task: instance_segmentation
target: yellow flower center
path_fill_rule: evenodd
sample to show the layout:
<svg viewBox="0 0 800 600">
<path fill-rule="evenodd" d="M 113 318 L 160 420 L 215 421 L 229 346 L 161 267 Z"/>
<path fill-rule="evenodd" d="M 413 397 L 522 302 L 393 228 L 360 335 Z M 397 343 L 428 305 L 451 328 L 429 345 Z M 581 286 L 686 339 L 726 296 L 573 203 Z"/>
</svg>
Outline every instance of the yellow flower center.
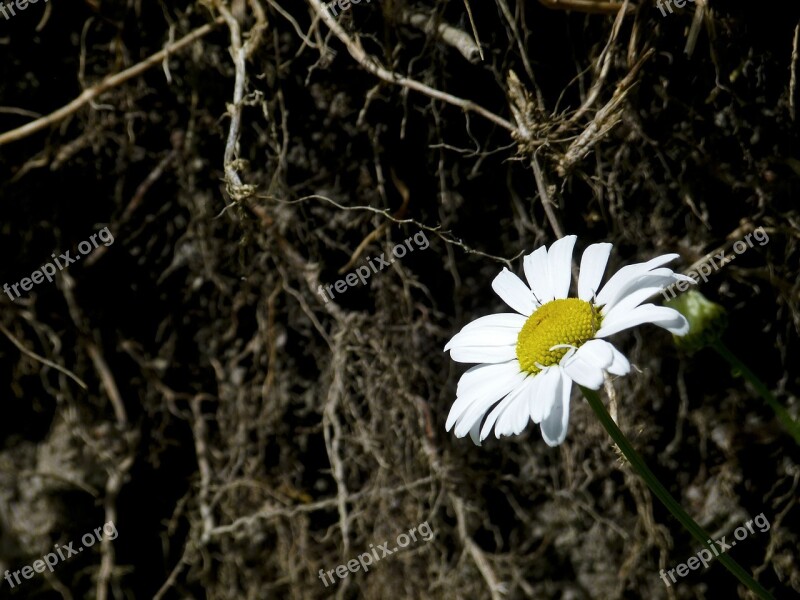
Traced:
<svg viewBox="0 0 800 600">
<path fill-rule="evenodd" d="M 562 345 L 578 347 L 595 336 L 601 325 L 602 318 L 598 310 L 591 303 L 575 298 L 551 300 L 538 308 L 528 319 L 519 333 L 516 348 L 517 357 L 523 371 L 535 374 L 541 371 L 541 367 L 547 367 L 558 363 L 569 349 L 565 347 L 550 350 L 555 346 Z"/>
</svg>

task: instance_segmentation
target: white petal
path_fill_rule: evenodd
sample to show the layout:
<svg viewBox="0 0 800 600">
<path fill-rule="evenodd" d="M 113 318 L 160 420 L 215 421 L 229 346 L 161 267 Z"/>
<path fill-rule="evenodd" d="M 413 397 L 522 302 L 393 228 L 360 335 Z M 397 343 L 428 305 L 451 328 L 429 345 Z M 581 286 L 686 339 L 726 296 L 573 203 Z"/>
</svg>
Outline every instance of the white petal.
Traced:
<svg viewBox="0 0 800 600">
<path fill-rule="evenodd" d="M 495 434 L 497 438 L 504 435 L 508 436 L 513 435 L 517 435 L 522 432 L 527 425 L 530 419 L 527 397 L 529 393 L 525 391 L 531 388 L 526 387 L 514 400 L 505 407 L 498 419 L 495 428 Z"/>
<path fill-rule="evenodd" d="M 577 354 L 562 365 L 563 372 L 574 382 L 584 387 L 596 390 L 602 386 L 603 382 L 603 369 L 581 357 Z"/>
<path fill-rule="evenodd" d="M 690 329 L 690 325 L 687 319 L 682 314 L 678 313 L 675 317 L 669 320 L 665 320 L 664 322 L 655 322 L 656 325 L 666 329 L 675 335 L 682 336 L 686 335 Z"/>
<path fill-rule="evenodd" d="M 482 346 L 469 346 L 453 348 L 450 352 L 452 360 L 463 363 L 504 363 L 516 358 L 516 349 L 514 345 L 504 346 Z"/>
<path fill-rule="evenodd" d="M 527 399 L 528 411 L 533 422 L 538 424 L 541 420 L 541 413 L 543 408 L 546 408 L 540 393 L 540 389 L 541 385 L 544 380 L 544 371 L 532 377 L 533 383 L 527 393 Z"/>
<path fill-rule="evenodd" d="M 520 400 L 513 405 L 512 409 L 514 412 L 514 421 L 511 430 L 511 434 L 518 435 L 523 431 L 530 421 L 530 417 L 529 404 L 526 400 L 526 398 L 520 398 Z"/>
<path fill-rule="evenodd" d="M 481 430 L 480 439 L 483 440 L 488 436 L 500 416 L 511 406 L 517 402 L 525 402 L 531 388 L 535 382 L 536 377 L 528 376 L 523 383 L 502 400 L 489 414 L 485 421 Z"/>
<path fill-rule="evenodd" d="M 603 308 L 603 315 L 608 314 L 625 302 L 626 308 L 621 310 L 629 310 L 640 304 L 650 297 L 658 293 L 678 281 L 686 281 L 692 285 L 696 283 L 692 278 L 681 274 L 677 274 L 667 268 L 659 268 L 642 274 L 630 280 L 617 294 L 615 299 L 606 304 Z M 635 294 L 638 302 L 631 302 L 630 297 Z"/>
<path fill-rule="evenodd" d="M 498 381 L 511 380 L 519 370 L 519 362 L 515 360 L 500 364 L 483 364 L 470 368 L 464 373 L 459 381 L 457 388 L 456 400 L 452 406 L 446 424 L 446 430 L 450 430 L 453 424 L 460 418 L 473 402 L 489 394 L 495 388 Z"/>
<path fill-rule="evenodd" d="M 526 278 L 535 296 L 541 304 L 548 302 L 555 299 L 550 287 L 550 280 L 546 247 L 542 246 L 532 253 L 524 257 L 523 261 L 523 265 Z"/>
<path fill-rule="evenodd" d="M 604 325 L 607 318 L 615 319 L 622 315 L 627 314 L 652 296 L 660 292 L 663 288 L 659 286 L 657 287 L 644 287 L 631 292 L 619 299 L 619 301 L 612 305 L 605 305 L 601 311 L 602 316 Z"/>
<path fill-rule="evenodd" d="M 551 245 L 548 251 L 548 270 L 549 274 L 551 291 L 555 298 L 558 299 L 568 298 L 572 269 L 572 255 L 577 236 L 573 235 L 568 235 L 558 240 Z"/>
<path fill-rule="evenodd" d="M 480 426 L 481 421 L 479 419 L 469 431 L 470 438 L 476 446 L 481 446 L 481 442 L 479 438 Z"/>
<path fill-rule="evenodd" d="M 495 278 L 492 283 L 492 287 L 501 299 L 514 310 L 527 317 L 533 313 L 537 306 L 532 291 L 519 278 L 505 267 Z"/>
<path fill-rule="evenodd" d="M 597 243 L 587 247 L 582 256 L 580 267 L 578 287 L 578 297 L 585 301 L 590 301 L 599 290 L 601 281 L 603 277 L 609 256 L 613 245 L 610 243 Z"/>
<path fill-rule="evenodd" d="M 556 390 L 556 400 L 549 414 L 541 423 L 541 430 L 544 441 L 550 446 L 553 447 L 561 444 L 566 437 L 568 428 L 570 400 L 572 382 L 567 376 L 562 374 L 560 369 L 556 369 L 559 375 L 559 384 Z"/>
<path fill-rule="evenodd" d="M 580 385 L 592 389 L 599 389 L 603 383 L 603 370 L 615 370 L 615 374 L 627 374 L 630 366 L 626 358 L 617 351 L 612 344 L 604 340 L 594 339 L 581 346 L 572 358 L 566 360 L 562 359 L 561 365 L 567 376 Z M 627 364 L 627 370 L 623 373 L 618 372 L 626 368 Z"/>
<path fill-rule="evenodd" d="M 465 325 L 460 332 L 468 331 L 485 327 L 506 328 L 513 328 L 519 331 L 524 325 L 526 321 L 526 317 L 520 314 L 514 313 L 498 313 L 481 317 Z"/>
<path fill-rule="evenodd" d="M 638 263 L 625 266 L 615 273 L 603 287 L 597 295 L 596 304 L 600 305 L 613 304 L 624 291 L 627 286 L 646 273 L 680 256 L 676 254 L 667 254 L 655 258 L 643 263 Z"/>
<path fill-rule="evenodd" d="M 630 371 L 630 363 L 626 357 L 612 345 L 611 346 L 614 355 L 614 359 L 611 365 L 607 369 L 608 372 L 614 375 L 627 375 Z"/>
<path fill-rule="evenodd" d="M 513 328 L 503 327 L 493 327 L 485 326 L 461 332 L 455 335 L 445 347 L 445 351 L 455 348 L 473 346 L 516 346 L 519 330 Z"/>
<path fill-rule="evenodd" d="M 448 342 L 444 349 L 446 351 L 456 348 L 468 349 L 468 353 L 455 353 L 461 358 L 452 357 L 460 362 L 504 362 L 511 359 L 507 348 L 502 352 L 498 353 L 488 350 L 485 359 L 472 360 L 481 356 L 482 347 L 511 347 L 515 349 L 518 336 L 526 320 L 524 316 L 514 313 L 501 313 L 482 317 L 468 324 Z"/>
<path fill-rule="evenodd" d="M 497 377 L 511 376 L 515 373 L 515 369 L 510 366 L 513 361 L 501 364 L 482 364 L 471 367 L 461 376 L 457 385 L 457 396 L 463 396 L 469 390 L 487 384 L 491 385 L 495 381 Z"/>
<path fill-rule="evenodd" d="M 487 411 L 499 400 L 507 395 L 512 393 L 521 386 L 526 376 L 525 373 L 520 372 L 508 380 L 507 384 L 497 387 L 503 393 L 487 393 L 474 401 L 462 414 L 458 419 L 454 430 L 456 437 L 463 437 L 477 422 L 479 425 Z"/>
<path fill-rule="evenodd" d="M 679 335 L 688 332 L 688 322 L 680 313 L 670 308 L 656 306 L 652 304 L 645 304 L 625 313 L 617 313 L 612 317 L 604 318 L 602 328 L 597 332 L 596 337 L 601 338 L 607 337 L 625 329 L 646 323 L 652 323 Z"/>
<path fill-rule="evenodd" d="M 480 365 L 468 371 L 462 378 L 468 377 L 468 385 L 459 384 L 459 390 L 455 401 L 452 406 L 446 422 L 446 430 L 449 431 L 452 427 L 468 410 L 476 402 L 486 403 L 486 410 L 495 402 L 512 390 L 521 379 L 520 365 L 517 359 L 506 363 L 494 365 Z"/>
<path fill-rule="evenodd" d="M 517 397 L 514 402 L 509 403 L 503 410 L 498 419 L 494 429 L 496 438 L 503 436 L 512 435 L 514 428 L 515 430 L 517 409 L 520 405 L 525 406 L 524 398 Z M 526 410 L 524 417 L 526 425 L 529 417 Z"/>
<path fill-rule="evenodd" d="M 662 267 L 648 271 L 643 280 L 637 281 L 637 287 L 658 286 L 667 286 L 678 281 L 685 281 L 692 284 L 696 284 L 696 280 L 689 276 L 674 272 L 671 268 Z"/>
<path fill-rule="evenodd" d="M 498 401 L 490 399 L 485 402 L 481 401 L 474 402 L 462 416 L 458 418 L 455 424 L 454 433 L 457 438 L 463 438 L 468 432 L 471 436 L 473 430 L 477 429 L 479 433 L 483 417 L 490 407 Z"/>
<path fill-rule="evenodd" d="M 575 355 L 585 361 L 599 368 L 604 369 L 611 365 L 614 359 L 613 351 L 614 349 L 612 345 L 604 340 L 594 339 L 588 341 L 578 349 Z"/>
<path fill-rule="evenodd" d="M 560 372 L 557 366 L 546 368 L 536 376 L 540 381 L 535 390 L 535 395 L 531 398 L 529 406 L 532 420 L 536 423 L 542 422 L 550 413 L 555 403 L 560 380 Z"/>
</svg>

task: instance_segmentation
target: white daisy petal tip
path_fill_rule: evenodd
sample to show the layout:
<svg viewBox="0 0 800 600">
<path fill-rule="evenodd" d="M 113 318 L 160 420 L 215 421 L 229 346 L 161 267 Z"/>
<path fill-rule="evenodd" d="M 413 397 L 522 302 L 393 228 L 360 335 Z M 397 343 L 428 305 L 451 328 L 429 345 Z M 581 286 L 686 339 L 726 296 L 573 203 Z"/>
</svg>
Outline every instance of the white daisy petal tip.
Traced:
<svg viewBox="0 0 800 600">
<path fill-rule="evenodd" d="M 480 425 L 481 421 L 479 419 L 471 429 L 470 428 L 469 434 L 472 441 L 476 446 L 481 447 L 482 445 L 481 440 L 479 436 L 480 429 Z"/>
<path fill-rule="evenodd" d="M 581 259 L 579 280 L 578 285 L 578 297 L 583 300 L 588 301 L 593 299 L 599 289 L 613 245 L 609 243 L 596 243 L 587 247 L 583 254 Z"/>
<path fill-rule="evenodd" d="M 597 294 L 596 305 L 604 305 L 608 310 L 628 295 L 632 291 L 649 285 L 648 276 L 658 275 L 669 276 L 675 276 L 671 269 L 659 269 L 665 264 L 679 257 L 679 255 L 674 253 L 655 257 L 647 262 L 628 265 L 617 271 L 606 283 Z M 669 280 L 667 284 L 673 281 Z"/>
<path fill-rule="evenodd" d="M 606 369 L 609 374 L 620 376 L 628 375 L 631 369 L 631 365 L 628 359 L 612 345 L 611 346 L 614 354 L 614 358 L 611 365 Z"/>
<path fill-rule="evenodd" d="M 635 326 L 650 323 L 668 330 L 673 333 L 684 330 L 687 326 L 685 318 L 674 309 L 650 304 L 644 304 L 622 314 L 608 315 L 604 320 L 601 328 L 597 331 L 596 336 L 600 338 L 605 338 Z"/>
<path fill-rule="evenodd" d="M 682 315 L 678 314 L 675 318 L 674 324 L 670 324 L 669 326 L 665 326 L 663 327 L 672 333 L 677 336 L 684 336 L 688 334 L 691 328 L 688 320 Z"/>
<path fill-rule="evenodd" d="M 510 307 L 522 315 L 529 316 L 536 308 L 536 303 L 531 289 L 518 277 L 504 266 L 502 271 L 496 276 L 492 282 L 492 288 L 503 301 Z"/>
<path fill-rule="evenodd" d="M 567 235 L 553 243 L 548 251 L 547 257 L 551 291 L 555 299 L 563 299 L 568 297 L 571 278 L 571 271 L 573 250 L 577 239 L 576 235 Z"/>
<path fill-rule="evenodd" d="M 524 273 L 535 299 L 537 300 L 537 306 L 554 299 L 550 286 L 549 270 L 547 256 L 548 256 L 546 247 L 542 246 L 530 254 L 524 257 L 523 262 Z"/>
<path fill-rule="evenodd" d="M 559 379 L 558 386 L 556 390 L 556 399 L 550 414 L 541 422 L 541 431 L 543 439 L 548 446 L 555 447 L 560 445 L 565 441 L 568 429 L 570 401 L 572 384 L 572 380 L 559 370 Z"/>
</svg>

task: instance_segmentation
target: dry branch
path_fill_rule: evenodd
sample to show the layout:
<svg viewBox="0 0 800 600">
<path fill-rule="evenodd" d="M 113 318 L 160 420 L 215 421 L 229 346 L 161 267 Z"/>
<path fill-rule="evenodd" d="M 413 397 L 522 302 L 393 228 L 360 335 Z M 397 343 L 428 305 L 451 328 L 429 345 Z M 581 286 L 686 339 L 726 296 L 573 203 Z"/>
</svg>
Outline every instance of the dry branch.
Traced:
<svg viewBox="0 0 800 600">
<path fill-rule="evenodd" d="M 481 49 L 469 34 L 459 29 L 441 21 L 434 15 L 428 15 L 403 8 L 401 18 L 404 23 L 411 25 L 444 42 L 457 50 L 471 63 L 478 63 L 481 59 Z"/>
<path fill-rule="evenodd" d="M 200 27 L 169 46 L 131 67 L 121 72 L 106 78 L 99 83 L 84 91 L 76 98 L 68 104 L 47 115 L 16 129 L 0 134 L 0 146 L 22 139 L 57 123 L 76 112 L 84 106 L 107 91 L 139 75 L 162 62 L 169 54 L 177 51 L 208 34 L 218 25 L 223 22 L 221 17 L 213 22 Z"/>
</svg>

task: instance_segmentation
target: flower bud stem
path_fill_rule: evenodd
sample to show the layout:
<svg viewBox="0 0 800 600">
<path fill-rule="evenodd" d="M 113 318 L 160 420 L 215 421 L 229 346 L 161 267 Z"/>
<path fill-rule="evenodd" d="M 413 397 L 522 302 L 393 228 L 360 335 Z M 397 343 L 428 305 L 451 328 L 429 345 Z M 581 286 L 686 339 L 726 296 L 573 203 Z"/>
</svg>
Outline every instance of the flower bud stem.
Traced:
<svg viewBox="0 0 800 600">
<path fill-rule="evenodd" d="M 703 547 L 712 550 L 714 545 L 710 535 L 696 523 L 653 474 L 608 413 L 597 392 L 581 386 L 581 391 L 594 411 L 601 423 L 632 467 L 645 481 L 652 492 L 672 514 L 691 534 Z M 763 587 L 729 555 L 723 553 L 718 556 L 719 561 L 749 589 L 763 600 L 774 600 L 773 596 Z"/>
<path fill-rule="evenodd" d="M 786 430 L 792 435 L 796 443 L 800 445 L 800 426 L 774 396 L 769 388 L 720 341 L 716 341 L 711 347 L 726 360 L 735 370 L 740 372 L 744 377 L 773 410 L 776 416 L 781 422 Z"/>
</svg>

